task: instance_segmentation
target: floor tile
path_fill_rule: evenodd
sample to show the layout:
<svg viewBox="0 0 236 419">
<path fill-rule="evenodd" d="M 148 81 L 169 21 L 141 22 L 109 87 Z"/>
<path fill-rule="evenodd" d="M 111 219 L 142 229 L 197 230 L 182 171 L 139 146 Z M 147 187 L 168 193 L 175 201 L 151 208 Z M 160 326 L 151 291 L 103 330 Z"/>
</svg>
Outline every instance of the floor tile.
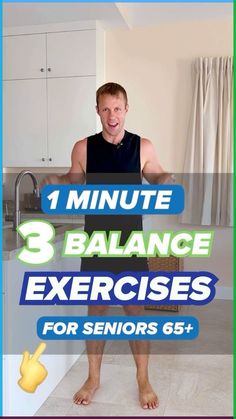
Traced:
<svg viewBox="0 0 236 419">
<path fill-rule="evenodd" d="M 135 377 L 136 370 L 131 354 L 127 355 L 104 355 L 101 374 L 101 385 L 95 394 L 92 403 L 88 406 L 80 406 L 74 405 L 72 399 L 74 394 L 81 386 L 87 377 L 88 364 L 86 355 L 82 356 L 69 371 L 37 413 L 38 416 L 55 416 L 59 415 L 64 416 L 168 416 L 221 415 L 232 415 L 232 357 L 219 355 L 155 355 L 150 357 L 150 380 L 159 397 L 160 405 L 158 409 L 150 410 L 144 410 L 139 405 L 137 385 Z"/>
<path fill-rule="evenodd" d="M 163 412 L 161 409 L 145 410 L 138 406 L 129 405 L 129 404 L 125 406 L 123 405 L 108 403 L 103 403 L 93 402 L 87 406 L 78 406 L 74 405 L 67 413 L 68 416 L 92 416 L 90 417 L 109 416 L 113 417 L 116 416 L 136 416 L 134 417 L 143 416 L 163 416 Z"/>
<path fill-rule="evenodd" d="M 60 397 L 67 398 L 71 400 L 72 399 L 75 392 L 80 388 L 87 377 L 87 364 L 85 363 L 81 363 L 76 369 L 72 368 L 65 376 L 61 382 L 60 382 L 51 395 L 51 396 L 56 397 Z"/>
<path fill-rule="evenodd" d="M 72 401 L 73 400 L 60 397 L 49 397 L 41 407 L 36 413 L 35 416 L 67 416 L 68 409 L 69 410 L 72 406 Z"/>
<path fill-rule="evenodd" d="M 187 415 L 220 415 L 232 414 L 232 382 L 223 380 L 219 371 L 216 373 L 203 372 L 199 373 L 190 371 L 176 371 L 178 370 L 172 372 L 170 388 L 168 399 L 166 405 L 165 415 L 170 415 L 170 412 L 181 411 L 181 412 L 185 411 Z"/>
<path fill-rule="evenodd" d="M 211 368 L 217 370 L 226 370 L 230 373 L 232 371 L 233 361 L 233 355 L 176 355 L 174 359 L 174 364 L 176 368 L 187 369 L 191 368 L 191 370 L 195 369 L 199 372 L 204 370 L 206 368 Z"/>
</svg>

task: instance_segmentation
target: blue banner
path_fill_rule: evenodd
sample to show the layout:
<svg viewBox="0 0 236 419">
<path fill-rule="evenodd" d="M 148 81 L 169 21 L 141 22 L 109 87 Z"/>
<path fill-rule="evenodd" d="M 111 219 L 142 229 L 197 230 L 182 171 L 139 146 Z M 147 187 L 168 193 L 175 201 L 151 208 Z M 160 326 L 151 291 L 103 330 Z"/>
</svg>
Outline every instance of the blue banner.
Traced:
<svg viewBox="0 0 236 419">
<path fill-rule="evenodd" d="M 118 304 L 125 305 L 179 304 L 186 305 L 204 305 L 209 303 L 215 296 L 215 285 L 218 280 L 216 276 L 208 272 L 173 272 L 160 271 L 158 272 L 123 272 L 117 275 L 109 272 L 25 272 L 20 300 L 20 305 L 114 305 Z"/>
<path fill-rule="evenodd" d="M 199 331 L 199 326 L 198 321 L 195 317 L 189 316 L 110 316 L 103 317 L 99 316 L 59 317 L 53 317 L 41 317 L 37 323 L 37 331 L 38 337 L 44 340 L 99 340 L 103 339 L 108 340 L 145 340 L 191 340 L 197 338 Z"/>
<path fill-rule="evenodd" d="M 48 185 L 43 187 L 41 192 L 42 200 L 41 204 L 43 212 L 49 214 L 65 214 L 69 215 L 74 214 L 105 215 L 119 214 L 123 215 L 136 214 L 180 214 L 184 208 L 184 188 L 180 185 L 92 185 Z"/>
</svg>

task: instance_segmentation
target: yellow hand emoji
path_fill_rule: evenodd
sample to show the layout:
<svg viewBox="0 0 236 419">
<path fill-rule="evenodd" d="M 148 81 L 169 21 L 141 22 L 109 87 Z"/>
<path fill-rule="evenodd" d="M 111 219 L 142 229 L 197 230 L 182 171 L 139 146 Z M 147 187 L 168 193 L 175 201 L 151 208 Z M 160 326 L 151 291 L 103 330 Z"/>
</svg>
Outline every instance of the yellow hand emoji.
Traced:
<svg viewBox="0 0 236 419">
<path fill-rule="evenodd" d="M 20 367 L 20 371 L 22 378 L 18 382 L 19 386 L 25 391 L 31 393 L 35 392 L 37 386 L 43 382 L 46 377 L 48 373 L 46 369 L 38 360 L 38 359 L 46 347 L 46 344 L 43 342 L 38 345 L 38 347 L 30 359 L 30 353 L 26 350 L 23 354 L 23 359 Z"/>
</svg>

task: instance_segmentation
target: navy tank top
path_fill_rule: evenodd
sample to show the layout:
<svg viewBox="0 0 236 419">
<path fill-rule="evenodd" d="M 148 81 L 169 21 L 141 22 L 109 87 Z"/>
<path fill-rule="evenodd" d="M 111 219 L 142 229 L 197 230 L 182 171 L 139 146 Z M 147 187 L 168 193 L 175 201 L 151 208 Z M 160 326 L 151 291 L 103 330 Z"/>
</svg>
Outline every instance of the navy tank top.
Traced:
<svg viewBox="0 0 236 419">
<path fill-rule="evenodd" d="M 104 139 L 102 133 L 96 134 L 87 138 L 87 157 L 86 180 L 87 184 L 142 184 L 140 156 L 140 137 L 125 130 L 123 139 L 118 145 L 110 143 Z M 121 245 L 125 243 L 132 231 L 143 230 L 142 215 L 100 215 L 98 216 L 90 215 L 85 216 L 85 230 L 89 236 L 95 231 L 105 231 L 108 235 L 110 231 L 122 231 L 120 242 Z M 91 258 L 82 258 L 81 271 L 109 271 L 115 273 L 126 271 L 147 271 L 147 259 L 135 257 L 125 258 L 120 257 L 116 258 L 93 257 Z"/>
</svg>

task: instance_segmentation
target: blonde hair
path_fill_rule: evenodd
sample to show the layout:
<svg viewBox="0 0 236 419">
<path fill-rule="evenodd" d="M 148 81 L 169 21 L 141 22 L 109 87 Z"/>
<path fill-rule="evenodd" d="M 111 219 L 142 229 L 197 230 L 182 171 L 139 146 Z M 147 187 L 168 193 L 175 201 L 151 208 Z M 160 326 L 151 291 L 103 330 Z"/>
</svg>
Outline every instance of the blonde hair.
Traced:
<svg viewBox="0 0 236 419">
<path fill-rule="evenodd" d="M 122 86 L 116 83 L 112 82 L 109 82 L 99 87 L 96 93 L 96 102 L 98 107 L 98 105 L 100 96 L 107 94 L 114 96 L 118 96 L 120 92 L 122 94 L 123 94 L 125 101 L 126 106 L 128 102 L 128 99 L 126 91 Z"/>
</svg>

